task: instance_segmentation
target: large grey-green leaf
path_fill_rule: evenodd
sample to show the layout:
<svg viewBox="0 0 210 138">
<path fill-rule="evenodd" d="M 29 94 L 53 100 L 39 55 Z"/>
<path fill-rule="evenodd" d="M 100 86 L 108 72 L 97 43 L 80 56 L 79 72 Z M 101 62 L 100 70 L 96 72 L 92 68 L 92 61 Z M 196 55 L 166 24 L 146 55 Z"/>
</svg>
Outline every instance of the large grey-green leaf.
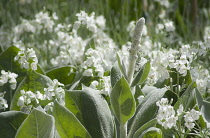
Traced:
<svg viewBox="0 0 210 138">
<path fill-rule="evenodd" d="M 135 113 L 136 105 L 135 101 L 134 96 L 133 96 L 128 83 L 123 76 L 115 85 L 111 92 L 110 97 L 110 99 L 113 111 L 117 119 L 121 124 L 125 124 L 134 114 Z"/>
<path fill-rule="evenodd" d="M 55 119 L 55 125 L 60 136 L 60 137 L 65 138 L 91 138 L 90 134 L 87 131 L 84 127 L 75 116 L 73 113 L 66 108 L 61 105 L 56 101 L 54 103 L 53 115 Z"/>
<path fill-rule="evenodd" d="M 80 122 L 83 123 L 82 113 L 81 113 L 79 108 L 72 98 L 71 94 L 68 92 L 66 92 L 65 95 L 65 107 L 71 111 L 77 118 L 77 120 L 78 118 Z"/>
<path fill-rule="evenodd" d="M 162 138 L 162 133 L 161 129 L 154 127 L 152 127 L 148 129 L 143 133 L 141 135 L 139 138 Z"/>
<path fill-rule="evenodd" d="M 66 67 L 61 67 L 53 69 L 47 72 L 46 75 L 52 79 L 53 81 L 53 79 L 57 79 L 59 82 L 65 84 L 63 85 L 71 84 L 73 81 L 75 77 L 75 73 L 76 69 L 74 67 L 70 66 L 64 66 Z M 71 71 L 72 69 L 72 73 Z"/>
<path fill-rule="evenodd" d="M 112 67 L 111 72 L 111 77 L 110 75 L 111 79 L 111 86 L 114 87 L 114 86 L 118 80 L 122 77 L 121 73 L 118 67 L 116 65 Z"/>
<path fill-rule="evenodd" d="M 130 126 L 129 127 L 129 137 L 132 137 L 137 130 L 146 123 L 155 117 L 156 112 L 158 108 L 156 105 L 156 102 L 161 99 L 167 90 L 166 88 L 161 88 L 163 89 L 157 89 L 153 90 L 148 94 L 147 95 L 141 103 L 137 108 L 136 112 L 130 123 L 129 121 Z"/>
<path fill-rule="evenodd" d="M 24 113 L 19 111 L 6 111 L 8 112 L 4 112 L 0 113 L 0 138 L 14 138 L 18 129 L 27 116 L 28 115 Z"/>
<path fill-rule="evenodd" d="M 99 92 L 89 88 L 85 88 L 84 90 L 78 91 L 80 90 L 71 91 L 67 91 L 66 96 L 68 95 L 73 99 L 76 106 L 78 108 L 81 115 L 82 116 L 83 124 L 87 130 L 90 134 L 92 138 L 114 138 L 115 136 L 115 127 L 113 122 L 113 118 L 111 114 L 111 112 L 108 105 L 106 101 L 99 93 Z M 72 108 L 68 109 L 71 110 L 71 109 Z"/>
<path fill-rule="evenodd" d="M 144 65 L 137 74 L 134 79 L 132 83 L 131 84 L 132 87 L 138 84 L 142 84 L 147 78 L 149 74 L 150 70 L 150 62 L 148 62 L 145 64 Z"/>
<path fill-rule="evenodd" d="M 196 87 L 195 91 L 195 95 L 197 104 L 199 108 L 200 110 L 201 108 L 203 103 L 203 99 L 201 94 Z"/>
<path fill-rule="evenodd" d="M 187 88 L 178 100 L 174 106 L 174 108 L 177 110 L 178 109 L 180 104 L 182 104 L 184 108 L 184 110 L 186 110 L 190 108 L 190 109 L 193 108 L 194 104 L 195 106 L 194 99 L 194 94 L 195 96 L 194 91 L 195 93 L 194 88 L 196 87 L 196 83 L 194 82 L 192 82 Z"/>
<path fill-rule="evenodd" d="M 118 53 L 116 55 L 118 63 L 118 66 L 120 70 L 126 79 L 127 79 L 126 70 L 126 69 L 124 65 L 123 60 L 122 62 Z"/>
<path fill-rule="evenodd" d="M 143 132 L 151 127 L 154 127 L 157 123 L 157 119 L 153 119 L 151 120 L 138 129 L 135 133 L 133 137 L 134 138 L 139 138 L 139 137 Z"/>
<path fill-rule="evenodd" d="M 209 111 L 210 107 L 210 102 L 203 100 L 201 108 L 201 113 L 205 122 L 206 122 L 208 127 L 210 127 L 210 109 Z"/>
<path fill-rule="evenodd" d="M 50 115 L 46 114 L 46 113 L 41 111 L 37 109 L 33 109 L 33 110 L 30 114 L 25 120 L 19 128 L 16 135 L 16 138 L 53 138 L 54 136 L 55 124 L 54 126 L 55 121 L 53 117 Z"/>
<path fill-rule="evenodd" d="M 29 90 L 33 92 L 39 91 L 44 94 L 44 88 L 47 88 L 48 86 L 48 84 L 52 84 L 52 80 L 48 77 L 44 75 L 38 73 L 34 71 L 31 72 L 26 76 L 18 87 L 13 97 L 11 105 L 10 110 L 20 110 L 20 107 L 17 106 L 17 102 L 20 96 L 21 96 L 20 91 L 24 89 L 25 91 L 29 91 Z M 46 104 L 44 101 L 39 104 L 44 105 Z"/>
</svg>

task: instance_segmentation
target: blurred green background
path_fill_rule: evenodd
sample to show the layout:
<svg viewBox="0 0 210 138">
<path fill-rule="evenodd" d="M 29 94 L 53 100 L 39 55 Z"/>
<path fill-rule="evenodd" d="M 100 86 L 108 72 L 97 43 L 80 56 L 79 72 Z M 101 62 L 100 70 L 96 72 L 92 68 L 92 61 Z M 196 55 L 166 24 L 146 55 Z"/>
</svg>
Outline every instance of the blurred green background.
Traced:
<svg viewBox="0 0 210 138">
<path fill-rule="evenodd" d="M 104 15 L 106 20 L 107 28 L 106 32 L 113 38 L 115 42 L 119 44 L 123 44 L 129 40 L 126 28 L 128 24 L 131 20 L 137 20 L 142 16 L 146 18 L 146 23 L 148 30 L 149 35 L 153 38 L 154 34 L 155 24 L 159 22 L 159 16 L 163 10 L 164 11 L 167 19 L 174 21 L 176 28 L 177 33 L 182 37 L 184 42 L 187 42 L 195 40 L 203 40 L 203 29 L 205 26 L 210 24 L 210 15 L 209 10 L 210 4 L 210 0 L 170 0 L 170 8 L 165 8 L 158 3 L 154 0 L 0 0 L 0 26 L 2 33 L 6 30 L 11 28 L 19 23 L 21 18 L 28 19 L 33 19 L 35 14 L 42 10 L 44 6 L 48 12 L 56 12 L 59 18 L 60 22 L 71 23 L 76 20 L 75 14 L 82 10 L 83 10 L 89 13 L 94 12 L 98 15 Z"/>
</svg>

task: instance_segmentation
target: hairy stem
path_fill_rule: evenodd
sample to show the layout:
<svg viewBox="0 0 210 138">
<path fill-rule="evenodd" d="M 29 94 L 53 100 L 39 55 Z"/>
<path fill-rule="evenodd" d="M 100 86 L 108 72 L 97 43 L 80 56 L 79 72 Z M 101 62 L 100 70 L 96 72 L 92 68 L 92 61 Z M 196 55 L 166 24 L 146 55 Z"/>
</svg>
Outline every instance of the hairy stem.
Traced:
<svg viewBox="0 0 210 138">
<path fill-rule="evenodd" d="M 130 49 L 129 50 L 129 66 L 127 74 L 128 78 L 128 83 L 130 84 L 133 78 L 133 73 L 134 75 L 136 61 L 138 57 L 137 54 L 139 52 L 140 48 L 139 44 L 140 44 L 142 33 L 143 27 L 145 23 L 145 19 L 143 17 L 141 18 L 140 18 L 137 22 L 134 32 L 133 37 L 133 41 Z"/>
<path fill-rule="evenodd" d="M 121 124 L 120 127 L 120 138 L 127 138 L 127 122 L 125 125 Z"/>
</svg>

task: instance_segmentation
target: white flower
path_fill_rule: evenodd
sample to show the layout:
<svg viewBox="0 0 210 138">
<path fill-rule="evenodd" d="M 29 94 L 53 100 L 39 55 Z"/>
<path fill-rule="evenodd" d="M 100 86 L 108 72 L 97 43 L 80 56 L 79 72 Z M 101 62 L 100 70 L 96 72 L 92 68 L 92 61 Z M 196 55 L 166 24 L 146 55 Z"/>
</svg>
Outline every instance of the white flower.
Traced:
<svg viewBox="0 0 210 138">
<path fill-rule="evenodd" d="M 21 68 L 36 70 L 37 70 L 37 66 L 38 60 L 35 54 L 35 51 L 31 48 L 27 48 L 26 50 L 22 50 L 18 52 L 18 56 L 17 54 L 15 58 L 14 59 L 14 60 L 19 62 L 21 66 Z"/>
<path fill-rule="evenodd" d="M 97 85 L 98 87 L 99 83 L 98 81 L 94 81 L 92 82 L 91 83 L 90 87 L 94 89 L 96 88 Z"/>
<path fill-rule="evenodd" d="M 105 27 L 106 20 L 105 20 L 104 16 L 99 16 L 97 17 L 96 18 L 96 24 L 102 29 L 106 28 Z"/>
<path fill-rule="evenodd" d="M 93 76 L 93 70 L 92 69 L 88 69 L 83 72 L 83 76 Z"/>
<path fill-rule="evenodd" d="M 44 108 L 44 109 L 46 112 L 50 110 L 52 112 L 53 111 L 53 107 L 54 103 L 52 102 L 48 103 Z"/>
<path fill-rule="evenodd" d="M 190 131 L 193 127 L 194 129 L 195 123 L 191 122 L 185 122 L 185 125 Z"/>
<path fill-rule="evenodd" d="M 166 21 L 164 25 L 167 32 L 171 32 L 175 30 L 175 26 L 174 26 L 172 21 L 167 21 L 167 23 Z"/>
<path fill-rule="evenodd" d="M 160 107 L 159 108 L 158 113 L 156 118 L 157 118 L 158 123 L 164 127 L 166 129 L 171 129 L 171 128 L 176 126 L 176 121 L 178 120 L 178 116 L 175 115 L 175 111 L 173 106 L 169 105 L 168 102 L 169 102 L 167 98 L 162 98 L 160 101 L 156 102 L 156 105 Z"/>
<path fill-rule="evenodd" d="M 0 93 L 0 110 L 3 109 L 8 108 L 7 100 L 3 98 L 5 93 L 4 91 L 4 93 Z"/>
<path fill-rule="evenodd" d="M 78 30 L 80 28 L 81 24 L 81 22 L 79 21 L 75 21 L 74 24 L 73 29 Z"/>
<path fill-rule="evenodd" d="M 144 97 L 145 96 L 141 95 L 137 98 L 139 103 L 141 103 L 144 98 Z"/>
<path fill-rule="evenodd" d="M 21 110 L 23 107 L 27 107 L 29 109 L 33 108 L 32 107 L 40 103 L 38 99 L 36 94 L 29 90 L 30 91 L 25 91 L 24 89 L 20 91 L 21 96 L 20 96 L 18 100 L 17 105 L 20 106 Z M 31 102 L 34 101 L 36 102 L 35 105 L 33 105 L 34 103 Z"/>
<path fill-rule="evenodd" d="M 194 129 L 195 124 L 193 123 L 194 121 L 199 119 L 199 115 L 202 114 L 200 112 L 193 109 L 190 111 L 186 112 L 185 116 L 184 114 L 185 125 L 190 131 L 193 127 Z"/>
<path fill-rule="evenodd" d="M 18 106 L 23 107 L 25 102 L 24 96 L 20 96 L 17 103 Z"/>
<path fill-rule="evenodd" d="M 0 86 L 1 86 L 6 83 L 9 82 L 10 84 L 11 89 L 13 89 L 13 91 L 16 87 L 17 82 L 16 79 L 18 76 L 17 74 L 13 73 L 9 72 L 11 71 L 5 72 L 3 69 L 1 72 L 2 75 L 0 77 Z"/>
<path fill-rule="evenodd" d="M 178 116 L 182 114 L 183 112 L 183 105 L 180 105 L 178 111 L 177 109 L 177 114 Z"/>
<path fill-rule="evenodd" d="M 52 84 L 51 85 L 50 83 L 48 88 L 44 88 L 45 94 L 43 95 L 43 99 L 54 100 L 52 99 L 57 99 L 59 103 L 61 103 L 63 105 L 65 104 L 64 99 L 65 95 L 65 91 L 64 90 L 61 86 L 63 86 L 65 85 L 57 81 L 59 80 L 55 79 L 54 79 Z"/>
</svg>

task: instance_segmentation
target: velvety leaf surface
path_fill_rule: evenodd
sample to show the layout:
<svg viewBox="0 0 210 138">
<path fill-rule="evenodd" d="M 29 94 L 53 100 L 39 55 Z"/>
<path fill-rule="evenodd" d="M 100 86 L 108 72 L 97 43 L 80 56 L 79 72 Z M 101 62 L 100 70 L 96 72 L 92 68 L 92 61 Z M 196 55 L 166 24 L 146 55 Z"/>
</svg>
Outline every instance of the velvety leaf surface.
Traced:
<svg viewBox="0 0 210 138">
<path fill-rule="evenodd" d="M 138 84 L 141 84 L 145 81 L 149 74 L 151 66 L 150 68 L 150 62 L 147 62 L 140 70 L 135 77 L 131 85 L 132 87 Z"/>
<path fill-rule="evenodd" d="M 174 108 L 177 110 L 178 109 L 180 104 L 182 104 L 184 108 L 185 111 L 190 108 L 190 109 L 193 108 L 194 104 L 194 95 L 195 93 L 194 88 L 196 87 L 196 83 L 194 82 L 192 82 L 187 88 L 178 100 L 174 106 Z"/>
<path fill-rule="evenodd" d="M 133 118 L 132 117 L 132 122 L 130 122 L 128 123 L 132 125 L 129 126 L 129 136 L 132 137 L 137 130 L 146 123 L 155 117 L 156 112 L 158 108 L 156 105 L 156 102 L 161 99 L 167 90 L 166 88 L 161 88 L 163 89 L 157 89 L 153 90 L 148 94 L 147 95 L 138 107 L 137 106 L 136 112 Z"/>
<path fill-rule="evenodd" d="M 60 136 L 60 137 L 65 138 L 91 138 L 90 134 L 87 131 L 84 127 L 75 116 L 73 113 L 66 108 L 61 105 L 56 101 L 54 103 L 53 115 L 55 119 L 55 125 Z"/>
<path fill-rule="evenodd" d="M 73 72 L 75 72 L 75 68 L 70 66 L 65 66 L 67 67 L 59 67 L 51 70 L 46 73 L 46 75 L 52 79 L 53 81 L 53 79 L 57 79 L 59 82 L 65 84 L 63 85 L 71 84 L 75 77 L 75 73 Z M 72 68 L 72 73 L 71 71 Z"/>
<path fill-rule="evenodd" d="M 106 101 L 99 93 L 99 92 L 89 88 L 87 88 L 81 91 L 77 90 L 73 91 L 68 91 L 67 94 L 68 95 L 72 98 L 80 113 L 82 117 L 83 123 L 83 124 L 87 130 L 90 134 L 92 138 L 111 138 L 115 137 L 115 127 L 113 122 L 113 118 L 111 114 L 111 112 L 108 105 Z"/>
<path fill-rule="evenodd" d="M 117 81 L 118 83 L 118 81 L 122 76 L 120 71 L 118 67 L 117 66 L 113 66 L 111 70 L 111 76 L 110 74 L 111 80 L 111 85 L 113 88 L 116 83 Z"/>
<path fill-rule="evenodd" d="M 135 101 L 134 96 L 133 96 L 128 83 L 127 82 L 123 76 L 115 85 L 111 92 L 110 97 L 110 99 L 113 111 L 117 119 L 121 124 L 125 124 L 128 120 L 129 119 L 134 115 L 136 107 L 136 105 Z"/>
<path fill-rule="evenodd" d="M 151 127 L 153 127 L 157 124 L 157 120 L 155 119 L 153 119 L 151 120 L 138 129 L 135 133 L 133 137 L 134 138 L 139 138 L 139 137 L 143 132 Z"/>
<path fill-rule="evenodd" d="M 18 130 L 16 136 L 16 138 L 53 138 L 54 136 L 55 124 L 54 126 L 55 121 L 53 117 L 54 116 L 49 115 L 44 112 L 41 111 L 37 109 L 33 109 L 33 110 L 30 114 L 25 120 Z"/>
<path fill-rule="evenodd" d="M 138 138 L 162 138 L 162 133 L 161 129 L 153 127 L 152 127 L 148 129 Z"/>
<path fill-rule="evenodd" d="M 71 94 L 68 92 L 66 92 L 65 95 L 65 107 L 73 113 L 77 118 L 77 120 L 78 118 L 80 122 L 83 123 L 82 113 L 81 113 L 79 108 L 72 98 Z"/>
<path fill-rule="evenodd" d="M 14 138 L 18 129 L 22 123 L 26 118 L 28 115 L 22 112 L 18 111 L 6 111 L 8 112 L 4 112 L 0 113 L 0 137 L 3 138 Z"/>
<path fill-rule="evenodd" d="M 210 109 L 209 111 L 210 107 L 210 102 L 203 100 L 203 102 L 201 108 L 201 113 L 205 122 L 207 123 L 207 126 L 210 126 Z"/>
</svg>

